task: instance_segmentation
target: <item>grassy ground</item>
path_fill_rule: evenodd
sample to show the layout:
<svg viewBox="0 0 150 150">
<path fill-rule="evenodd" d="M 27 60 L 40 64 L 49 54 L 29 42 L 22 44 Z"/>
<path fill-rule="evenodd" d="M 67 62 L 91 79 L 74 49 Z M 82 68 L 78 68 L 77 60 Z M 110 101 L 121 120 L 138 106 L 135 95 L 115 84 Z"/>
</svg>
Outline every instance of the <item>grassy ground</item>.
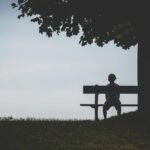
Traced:
<svg viewBox="0 0 150 150">
<path fill-rule="evenodd" d="M 132 113 L 124 115 L 118 117 L 114 117 L 104 121 L 100 121 L 96 122 L 92 121 L 59 121 L 53 120 L 48 121 L 38 120 L 14 120 L 10 118 L 1 118 L 0 123 L 0 150 L 150 150 L 150 121 L 147 119 L 137 117 L 137 113 Z"/>
</svg>

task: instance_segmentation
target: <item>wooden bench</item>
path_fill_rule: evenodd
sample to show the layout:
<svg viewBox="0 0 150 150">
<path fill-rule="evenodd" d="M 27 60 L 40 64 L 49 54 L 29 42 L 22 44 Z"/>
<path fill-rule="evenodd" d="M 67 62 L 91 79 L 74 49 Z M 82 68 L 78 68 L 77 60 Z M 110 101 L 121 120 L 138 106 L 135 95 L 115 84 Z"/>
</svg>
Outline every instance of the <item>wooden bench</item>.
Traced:
<svg viewBox="0 0 150 150">
<path fill-rule="evenodd" d="M 112 89 L 110 88 L 112 87 L 104 86 L 100 86 L 96 85 L 94 86 L 83 86 L 83 93 L 86 94 L 95 94 L 95 104 L 80 104 L 80 106 L 88 106 L 95 109 L 95 120 L 98 120 L 98 107 L 102 106 L 103 108 L 104 104 L 98 104 L 98 95 L 101 94 L 107 94 L 105 93 L 111 90 L 117 90 L 120 94 L 138 94 L 138 86 L 122 86 L 116 87 Z M 121 104 L 121 107 L 138 107 L 138 104 Z"/>
</svg>

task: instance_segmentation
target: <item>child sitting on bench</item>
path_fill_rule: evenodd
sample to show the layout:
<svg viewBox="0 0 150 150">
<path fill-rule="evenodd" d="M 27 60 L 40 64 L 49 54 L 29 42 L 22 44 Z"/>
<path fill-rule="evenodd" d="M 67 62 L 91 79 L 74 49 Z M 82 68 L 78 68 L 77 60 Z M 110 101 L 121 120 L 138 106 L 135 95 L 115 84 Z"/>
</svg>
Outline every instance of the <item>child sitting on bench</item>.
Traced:
<svg viewBox="0 0 150 150">
<path fill-rule="evenodd" d="M 121 103 L 119 99 L 120 97 L 120 93 L 118 92 L 116 87 L 119 87 L 119 85 L 114 82 L 116 80 L 116 76 L 113 74 L 109 74 L 108 79 L 109 83 L 110 82 L 107 86 L 109 90 L 107 91 L 105 96 L 106 98 L 106 103 L 105 101 L 103 109 L 103 113 L 105 120 L 107 117 L 107 111 L 108 111 L 110 107 L 114 106 L 116 108 L 118 116 L 119 115 L 121 114 Z"/>
</svg>

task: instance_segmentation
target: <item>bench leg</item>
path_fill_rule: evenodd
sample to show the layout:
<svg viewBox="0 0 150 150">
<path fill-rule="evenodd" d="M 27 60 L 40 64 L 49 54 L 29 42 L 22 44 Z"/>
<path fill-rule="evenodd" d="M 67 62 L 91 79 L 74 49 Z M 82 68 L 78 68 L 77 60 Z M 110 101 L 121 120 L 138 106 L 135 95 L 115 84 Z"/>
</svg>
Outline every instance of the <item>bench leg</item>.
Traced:
<svg viewBox="0 0 150 150">
<path fill-rule="evenodd" d="M 105 120 L 107 117 L 107 112 L 104 106 L 103 109 L 103 115 Z"/>
<path fill-rule="evenodd" d="M 98 94 L 95 94 L 95 121 L 99 120 L 98 119 Z"/>
</svg>

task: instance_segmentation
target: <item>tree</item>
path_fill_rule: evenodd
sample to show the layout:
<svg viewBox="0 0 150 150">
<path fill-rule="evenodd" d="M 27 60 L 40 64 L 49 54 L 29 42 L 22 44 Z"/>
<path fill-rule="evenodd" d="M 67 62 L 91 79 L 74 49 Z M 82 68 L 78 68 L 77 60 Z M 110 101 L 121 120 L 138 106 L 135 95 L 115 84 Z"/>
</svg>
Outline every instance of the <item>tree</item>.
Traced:
<svg viewBox="0 0 150 150">
<path fill-rule="evenodd" d="M 149 20 L 149 13 L 148 2 L 144 1 L 139 2 L 134 0 L 123 0 L 125 1 L 117 0 L 56 0 L 17 0 L 17 2 L 13 3 L 11 7 L 17 7 L 21 14 L 17 17 L 20 18 L 26 16 L 30 16 L 32 22 L 37 22 L 39 25 L 39 33 L 46 33 L 47 36 L 50 37 L 55 33 L 65 32 L 68 37 L 82 33 L 79 43 L 84 46 L 88 44 L 96 43 L 98 46 L 102 46 L 113 40 L 116 46 L 120 46 L 125 49 L 128 49 L 132 46 L 138 44 L 138 75 L 139 95 L 139 111 L 142 113 L 150 114 L 149 103 L 150 105 L 150 97 L 148 88 L 150 84 L 150 77 L 149 68 L 147 67 L 150 62 L 148 49 L 150 48 L 148 39 L 149 27 L 148 18 Z"/>
</svg>

